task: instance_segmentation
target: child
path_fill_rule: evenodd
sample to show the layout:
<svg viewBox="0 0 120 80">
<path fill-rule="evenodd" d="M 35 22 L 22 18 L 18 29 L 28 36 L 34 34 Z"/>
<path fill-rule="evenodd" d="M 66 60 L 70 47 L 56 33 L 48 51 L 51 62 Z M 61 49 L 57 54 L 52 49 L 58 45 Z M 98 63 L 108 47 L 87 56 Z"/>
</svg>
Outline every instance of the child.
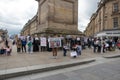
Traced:
<svg viewBox="0 0 120 80">
<path fill-rule="evenodd" d="M 10 56 L 11 54 L 12 49 L 8 46 L 7 45 L 6 52 L 7 56 Z"/>
<path fill-rule="evenodd" d="M 67 50 L 67 45 L 64 45 L 63 48 L 63 56 L 66 56 Z"/>
</svg>

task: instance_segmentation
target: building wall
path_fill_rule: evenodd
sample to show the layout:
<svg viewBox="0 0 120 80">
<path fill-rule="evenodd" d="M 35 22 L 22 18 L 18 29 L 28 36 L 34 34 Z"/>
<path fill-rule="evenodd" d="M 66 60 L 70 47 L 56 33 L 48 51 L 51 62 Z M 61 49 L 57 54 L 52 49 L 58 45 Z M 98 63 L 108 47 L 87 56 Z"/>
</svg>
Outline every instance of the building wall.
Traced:
<svg viewBox="0 0 120 80">
<path fill-rule="evenodd" d="M 34 35 L 36 33 L 37 29 L 37 22 L 38 24 L 37 19 L 37 15 L 34 16 L 34 17 L 25 24 L 21 32 L 21 34 L 26 36 L 29 35 Z"/>
<path fill-rule="evenodd" d="M 39 23 L 38 27 L 39 25 L 38 33 L 47 31 L 49 29 L 54 30 L 51 32 L 56 33 L 62 32 L 60 31 L 56 31 L 59 30 L 71 30 L 78 31 L 78 9 L 77 11 L 78 7 L 78 0 L 38 0 L 39 6 L 38 15 L 39 15 L 38 19 L 39 17 L 38 23 Z M 43 16 L 40 16 L 41 15 Z M 54 32 L 55 31 L 57 32 Z"/>
<path fill-rule="evenodd" d="M 36 33 L 37 29 L 37 21 L 35 20 L 31 22 L 30 29 L 30 35 L 34 35 Z"/>
<path fill-rule="evenodd" d="M 120 29 L 120 0 L 102 0 L 107 2 L 101 3 L 100 2 L 97 10 L 95 14 L 97 15 L 94 15 L 95 19 L 93 20 L 94 19 L 90 20 L 90 22 L 85 31 L 88 31 L 86 32 L 85 32 L 87 36 L 91 36 L 93 34 L 89 34 L 91 33 L 96 34 L 105 30 L 114 29 Z M 119 9 L 119 11 L 117 12 L 113 12 L 113 5 L 114 3 L 118 3 Z M 117 28 L 114 28 L 113 19 L 116 17 L 118 17 L 118 23 L 119 21 L 118 26 Z M 93 24 L 95 25 L 91 27 L 95 27 L 93 28 L 88 28 Z M 93 22 L 95 23 L 90 23 Z"/>
<path fill-rule="evenodd" d="M 22 28 L 22 33 L 27 34 L 30 32 L 30 34 L 73 34 L 71 35 L 78 34 L 83 34 L 79 31 L 78 30 L 78 0 L 35 0 L 38 1 L 38 8 L 37 17 L 34 22 L 32 19 L 26 24 L 30 24 L 29 25 L 25 25 L 23 29 Z"/>
<path fill-rule="evenodd" d="M 27 36 L 28 35 L 30 31 L 28 30 L 30 30 L 28 26 L 27 27 L 24 32 L 24 36 Z"/>
<path fill-rule="evenodd" d="M 39 4 L 38 16 L 39 16 L 38 20 L 39 24 L 45 24 L 47 20 L 48 16 L 48 0 L 40 0 L 38 4 Z"/>
<path fill-rule="evenodd" d="M 114 18 L 110 15 L 112 15 L 113 7 L 113 1 L 112 1 L 110 2 L 109 2 L 105 5 L 106 9 L 105 14 L 106 12 L 107 21 L 106 26 L 105 24 L 106 29 L 112 29 L 113 27 L 113 19 L 111 18 Z"/>
</svg>

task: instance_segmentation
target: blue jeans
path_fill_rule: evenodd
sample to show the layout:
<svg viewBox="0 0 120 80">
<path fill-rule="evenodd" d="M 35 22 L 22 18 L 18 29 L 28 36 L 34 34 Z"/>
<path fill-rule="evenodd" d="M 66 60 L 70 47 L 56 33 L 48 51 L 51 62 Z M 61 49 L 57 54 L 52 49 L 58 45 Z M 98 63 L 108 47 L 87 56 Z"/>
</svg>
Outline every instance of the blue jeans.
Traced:
<svg viewBox="0 0 120 80">
<path fill-rule="evenodd" d="M 63 48 L 63 56 L 66 56 L 67 50 Z"/>
<path fill-rule="evenodd" d="M 98 46 L 96 45 L 94 45 L 94 53 L 95 53 Z"/>
<path fill-rule="evenodd" d="M 28 46 L 28 52 L 31 52 L 32 51 L 32 47 L 30 46 Z"/>
<path fill-rule="evenodd" d="M 81 55 L 81 50 L 77 51 L 76 51 L 78 56 Z"/>
</svg>

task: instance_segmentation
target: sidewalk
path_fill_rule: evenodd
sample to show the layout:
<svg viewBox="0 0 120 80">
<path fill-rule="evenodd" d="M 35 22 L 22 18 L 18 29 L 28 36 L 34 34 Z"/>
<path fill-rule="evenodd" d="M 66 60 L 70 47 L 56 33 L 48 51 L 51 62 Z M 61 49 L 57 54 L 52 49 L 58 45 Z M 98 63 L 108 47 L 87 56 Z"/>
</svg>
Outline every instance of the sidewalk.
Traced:
<svg viewBox="0 0 120 80">
<path fill-rule="evenodd" d="M 31 53 L 33 54 L 25 53 L 17 53 L 16 50 L 16 46 L 13 46 L 13 50 L 11 56 L 0 56 L 0 70 L 2 70 L 16 68 L 28 66 L 39 65 L 48 64 L 57 63 L 64 62 L 68 62 L 72 61 L 81 60 L 89 58 L 99 57 L 102 56 L 115 54 L 119 53 L 119 50 L 113 51 L 114 52 L 109 52 L 102 54 L 98 53 L 94 53 L 93 54 L 92 49 L 83 50 L 82 53 L 82 55 L 81 56 L 76 58 L 76 59 L 71 58 L 70 55 L 70 51 L 67 52 L 67 56 L 65 57 L 64 58 L 63 53 L 62 51 L 58 51 L 58 55 L 57 59 L 53 59 L 52 54 L 52 52 L 46 52 L 48 51 L 43 52 Z"/>
<path fill-rule="evenodd" d="M 120 51 L 118 50 L 110 52 L 107 52 L 103 54 L 99 53 L 93 53 L 92 49 L 87 49 L 82 51 L 82 55 L 81 56 L 74 59 L 70 57 L 70 51 L 67 52 L 67 56 L 65 57 L 64 58 L 63 53 L 62 51 L 58 51 L 58 55 L 57 59 L 53 59 L 52 56 L 52 52 L 46 52 L 48 51 L 43 52 L 39 52 L 30 54 L 28 53 L 17 53 L 16 50 L 16 46 L 13 46 L 12 48 L 13 50 L 11 56 L 1 56 L 0 54 L 0 74 L 2 75 L 7 73 L 7 71 L 14 70 L 12 69 L 16 70 L 15 72 L 19 71 L 19 69 L 25 70 L 23 68 L 27 67 L 27 70 L 29 70 L 28 67 L 36 66 L 39 67 L 37 66 L 42 66 L 42 68 L 48 66 L 48 68 L 51 64 L 51 66 L 54 65 L 54 67 L 59 65 L 60 64 L 69 63 L 69 64 L 71 63 L 72 64 L 76 62 L 76 61 L 79 62 L 86 60 L 87 60 L 90 61 L 88 60 L 92 61 L 95 60 L 92 58 L 107 56 L 113 55 L 111 56 L 118 55 L 119 55 Z M 64 66 L 65 65 L 61 66 L 64 67 Z"/>
</svg>

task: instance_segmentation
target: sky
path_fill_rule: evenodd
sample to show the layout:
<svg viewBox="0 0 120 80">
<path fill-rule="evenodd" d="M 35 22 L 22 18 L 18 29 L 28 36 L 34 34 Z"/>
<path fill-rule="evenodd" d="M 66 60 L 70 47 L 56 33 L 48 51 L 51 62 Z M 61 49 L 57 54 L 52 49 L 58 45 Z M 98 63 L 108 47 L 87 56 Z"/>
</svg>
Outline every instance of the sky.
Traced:
<svg viewBox="0 0 120 80">
<path fill-rule="evenodd" d="M 13 35 L 11 34 L 18 34 L 21 30 L 27 21 L 31 19 L 31 17 L 32 19 L 34 15 L 36 15 L 38 7 L 38 2 L 34 0 L 0 0 L 0 29 L 7 29 L 9 33 L 9 34 Z M 97 9 L 97 5 L 100 0 L 79 0 L 79 7 L 78 12 L 79 10 L 78 17 L 78 28 L 80 31 L 84 31 L 86 27 L 89 22 L 89 20 L 91 16 Z"/>
</svg>

